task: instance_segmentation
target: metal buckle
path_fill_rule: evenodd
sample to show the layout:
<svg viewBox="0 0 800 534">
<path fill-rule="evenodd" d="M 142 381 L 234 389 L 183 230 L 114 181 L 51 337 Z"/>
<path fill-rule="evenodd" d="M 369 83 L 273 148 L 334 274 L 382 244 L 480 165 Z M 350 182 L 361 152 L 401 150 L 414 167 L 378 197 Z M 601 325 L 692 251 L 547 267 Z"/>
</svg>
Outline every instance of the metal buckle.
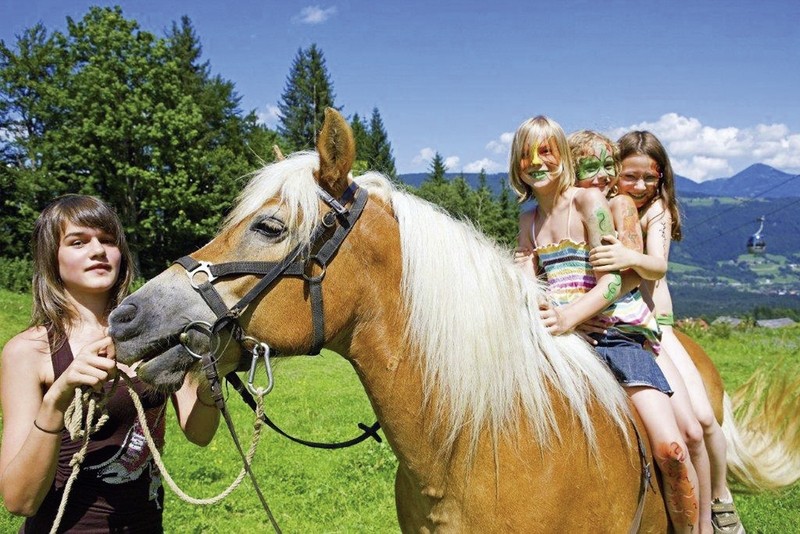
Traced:
<svg viewBox="0 0 800 534">
<path fill-rule="evenodd" d="M 204 273 L 207 277 L 207 282 L 213 282 L 217 277 L 212 274 L 211 270 L 212 264 L 208 262 L 204 261 L 200 261 L 198 266 L 194 270 L 190 271 L 186 271 L 187 275 L 190 279 L 190 283 L 195 290 L 199 289 L 199 286 L 195 283 L 194 278 L 195 274 L 200 273 Z"/>
<path fill-rule="evenodd" d="M 262 397 L 269 393 L 272 389 L 274 384 L 273 375 L 270 360 L 270 347 L 264 342 L 260 342 L 248 336 L 242 340 L 251 341 L 255 343 L 252 350 L 252 356 L 251 363 L 246 384 L 247 389 L 252 395 Z M 256 368 L 259 357 L 263 357 L 267 378 L 267 386 L 264 388 L 254 386 Z"/>
</svg>

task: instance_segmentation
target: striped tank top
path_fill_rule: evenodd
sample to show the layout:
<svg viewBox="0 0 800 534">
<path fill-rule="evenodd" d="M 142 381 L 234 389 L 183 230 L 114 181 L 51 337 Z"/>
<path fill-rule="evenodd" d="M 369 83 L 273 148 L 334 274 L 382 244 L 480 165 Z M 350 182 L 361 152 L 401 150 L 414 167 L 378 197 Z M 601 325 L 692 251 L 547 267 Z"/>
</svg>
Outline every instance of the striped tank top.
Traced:
<svg viewBox="0 0 800 534">
<path fill-rule="evenodd" d="M 570 236 L 557 243 L 534 247 L 540 275 L 543 274 L 548 284 L 550 300 L 557 306 L 563 306 L 578 299 L 598 284 L 589 260 L 591 247 L 584 242 L 574 241 Z M 657 354 L 659 350 L 660 332 L 654 315 L 644 301 L 637 288 L 617 300 L 596 316 L 607 327 L 612 327 L 623 333 L 644 335 L 650 348 Z M 535 227 L 531 227 L 532 242 L 535 246 Z M 572 208 L 570 203 L 569 219 Z"/>
</svg>

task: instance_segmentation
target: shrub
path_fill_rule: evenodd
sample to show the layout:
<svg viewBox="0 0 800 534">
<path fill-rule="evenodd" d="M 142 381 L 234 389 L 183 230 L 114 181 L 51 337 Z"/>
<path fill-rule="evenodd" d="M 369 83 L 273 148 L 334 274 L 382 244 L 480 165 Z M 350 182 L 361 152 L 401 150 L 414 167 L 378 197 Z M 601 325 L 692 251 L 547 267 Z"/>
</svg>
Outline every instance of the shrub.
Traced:
<svg viewBox="0 0 800 534">
<path fill-rule="evenodd" d="M 33 272 L 33 266 L 31 260 L 19 258 L 4 258 L 0 257 L 0 287 L 19 293 L 29 293 L 31 290 L 31 284 Z"/>
</svg>

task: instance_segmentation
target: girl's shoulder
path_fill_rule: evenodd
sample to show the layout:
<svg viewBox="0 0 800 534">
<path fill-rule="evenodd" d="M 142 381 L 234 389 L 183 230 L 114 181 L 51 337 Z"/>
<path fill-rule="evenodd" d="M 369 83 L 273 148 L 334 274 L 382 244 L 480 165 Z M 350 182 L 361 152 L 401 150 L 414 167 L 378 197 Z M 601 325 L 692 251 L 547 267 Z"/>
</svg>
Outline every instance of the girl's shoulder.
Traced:
<svg viewBox="0 0 800 534">
<path fill-rule="evenodd" d="M 41 360 L 45 357 L 49 362 L 50 350 L 46 326 L 35 326 L 29 328 L 10 339 L 3 348 L 2 353 L 2 363 L 3 369 L 17 369 L 25 367 L 38 365 Z"/>
<path fill-rule="evenodd" d="M 626 208 L 633 207 L 635 210 L 635 203 L 631 197 L 627 195 L 623 194 L 619 194 L 614 196 L 609 199 L 609 203 L 612 209 L 621 208 Z"/>
<path fill-rule="evenodd" d="M 15 358 L 18 357 L 13 355 L 37 352 L 43 354 L 50 354 L 50 344 L 47 339 L 47 329 L 43 326 L 33 326 L 12 337 L 3 347 L 3 358 L 4 364 L 7 357 Z"/>
<path fill-rule="evenodd" d="M 663 199 L 657 198 L 649 205 L 641 215 L 642 221 L 653 222 L 663 218 L 671 219 L 671 215 L 665 205 Z"/>
<path fill-rule="evenodd" d="M 578 210 L 593 212 L 600 207 L 604 207 L 608 209 L 609 204 L 602 191 L 597 188 L 582 188 L 574 187 L 575 191 L 569 193 L 572 197 L 572 201 Z"/>
</svg>

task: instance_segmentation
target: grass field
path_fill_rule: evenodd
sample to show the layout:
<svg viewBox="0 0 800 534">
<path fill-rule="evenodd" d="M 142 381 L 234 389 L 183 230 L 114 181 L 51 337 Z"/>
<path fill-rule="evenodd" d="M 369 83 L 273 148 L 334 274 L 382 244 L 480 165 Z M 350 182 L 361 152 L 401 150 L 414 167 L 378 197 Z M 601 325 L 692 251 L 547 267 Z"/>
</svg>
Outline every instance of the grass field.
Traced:
<svg viewBox="0 0 800 534">
<path fill-rule="evenodd" d="M 393 493 L 393 479 L 396 462 L 388 444 L 370 441 L 342 451 L 313 450 L 288 441 L 266 430 L 253 466 L 261 486 L 284 533 L 386 533 L 397 532 Z M 358 433 L 357 422 L 372 423 L 375 417 L 351 367 L 341 358 L 325 351 L 320 357 L 283 360 L 275 371 L 276 384 L 265 405 L 271 418 L 290 432 L 307 439 L 327 441 L 348 439 Z M 761 329 L 742 331 L 721 328 L 708 333 L 692 332 L 696 340 L 704 346 L 719 367 L 729 392 L 744 382 L 756 369 L 770 365 L 780 355 L 800 367 L 800 327 L 770 331 Z M 240 471 L 238 458 L 230 438 L 223 427 L 206 449 L 190 445 L 170 419 L 164 459 L 172 475 L 191 496 L 206 497 L 220 493 Z M 166 532 L 193 533 L 270 532 L 269 525 L 248 480 L 219 505 L 201 507 L 183 503 L 167 489 L 165 518 Z M 736 501 L 749 534 L 779 534 L 800 532 L 800 483 L 786 491 L 753 495 L 737 494 Z M 0 290 L 0 345 L 25 326 L 30 308 L 30 299 Z M 253 415 L 232 393 L 230 405 L 243 444 L 248 444 Z M 4 511 L 0 511 L 0 532 L 16 532 L 22 520 Z"/>
</svg>

